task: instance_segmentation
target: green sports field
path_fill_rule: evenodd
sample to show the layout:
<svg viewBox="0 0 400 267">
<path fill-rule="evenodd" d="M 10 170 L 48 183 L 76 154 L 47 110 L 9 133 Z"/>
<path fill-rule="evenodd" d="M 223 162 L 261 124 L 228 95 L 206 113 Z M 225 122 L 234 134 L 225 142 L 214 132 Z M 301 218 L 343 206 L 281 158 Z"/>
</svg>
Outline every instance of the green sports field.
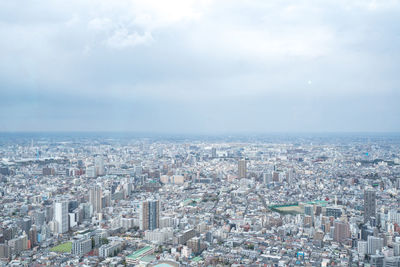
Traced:
<svg viewBox="0 0 400 267">
<path fill-rule="evenodd" d="M 72 248 L 72 242 L 65 242 L 50 249 L 50 251 L 57 252 L 66 253 L 70 253 Z"/>
</svg>

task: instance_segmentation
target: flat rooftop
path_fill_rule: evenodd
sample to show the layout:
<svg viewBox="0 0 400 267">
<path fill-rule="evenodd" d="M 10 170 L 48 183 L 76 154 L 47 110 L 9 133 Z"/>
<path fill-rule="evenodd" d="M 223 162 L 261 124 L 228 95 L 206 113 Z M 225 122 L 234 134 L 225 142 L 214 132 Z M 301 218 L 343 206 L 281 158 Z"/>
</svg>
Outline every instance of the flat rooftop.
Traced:
<svg viewBox="0 0 400 267">
<path fill-rule="evenodd" d="M 135 260 L 141 257 L 145 254 L 151 250 L 152 250 L 152 247 L 151 246 L 148 246 L 144 247 L 138 250 L 127 256 L 127 258 Z"/>
</svg>

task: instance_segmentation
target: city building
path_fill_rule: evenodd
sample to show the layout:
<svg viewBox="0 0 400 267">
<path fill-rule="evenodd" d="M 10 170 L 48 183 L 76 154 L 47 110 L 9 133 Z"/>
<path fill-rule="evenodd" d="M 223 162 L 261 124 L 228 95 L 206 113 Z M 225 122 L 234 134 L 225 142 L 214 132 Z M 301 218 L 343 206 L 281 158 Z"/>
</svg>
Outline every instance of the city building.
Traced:
<svg viewBox="0 0 400 267">
<path fill-rule="evenodd" d="M 90 188 L 89 195 L 89 201 L 93 208 L 93 211 L 96 213 L 100 213 L 103 207 L 102 204 L 102 200 L 103 194 L 102 196 L 102 191 L 101 187 L 97 186 Z"/>
<path fill-rule="evenodd" d="M 372 217 L 376 218 L 376 192 L 372 190 L 365 190 L 364 195 L 364 223 L 365 223 L 371 220 Z"/>
<path fill-rule="evenodd" d="M 55 230 L 56 228 L 56 233 L 61 234 L 68 232 L 69 228 L 68 219 L 68 201 L 66 200 L 59 200 L 54 203 L 54 222 L 56 223 Z"/>
<path fill-rule="evenodd" d="M 159 228 L 160 216 L 160 202 L 157 200 L 148 200 L 150 201 L 145 201 L 141 202 L 140 209 L 139 219 L 140 227 L 141 230 L 153 230 Z"/>
<path fill-rule="evenodd" d="M 247 161 L 244 159 L 242 159 L 238 161 L 238 177 L 239 179 L 244 178 L 248 177 L 247 176 Z"/>
</svg>

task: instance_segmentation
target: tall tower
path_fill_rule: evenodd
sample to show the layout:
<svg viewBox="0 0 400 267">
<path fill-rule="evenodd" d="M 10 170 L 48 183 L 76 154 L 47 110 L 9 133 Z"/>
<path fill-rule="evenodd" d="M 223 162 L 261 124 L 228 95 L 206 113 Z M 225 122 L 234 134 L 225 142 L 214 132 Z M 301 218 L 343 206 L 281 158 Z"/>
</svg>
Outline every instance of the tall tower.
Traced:
<svg viewBox="0 0 400 267">
<path fill-rule="evenodd" d="M 334 223 L 334 234 L 333 239 L 335 242 L 339 242 L 342 243 L 346 241 L 346 239 L 350 237 L 350 228 L 348 223 L 336 220 Z"/>
<path fill-rule="evenodd" d="M 365 190 L 364 195 L 364 223 L 368 222 L 371 218 L 372 217 L 376 217 L 376 192 L 373 190 Z"/>
<path fill-rule="evenodd" d="M 247 174 L 247 169 L 245 168 L 247 168 L 246 164 L 247 166 L 247 161 L 243 159 L 244 160 L 239 160 L 238 163 L 238 177 L 239 179 L 244 178 L 246 178 Z"/>
<path fill-rule="evenodd" d="M 54 218 L 53 218 L 57 225 L 57 228 L 56 226 L 57 231 L 56 232 L 60 234 L 65 233 L 68 231 L 68 201 L 64 200 L 61 200 L 54 203 Z"/>
<path fill-rule="evenodd" d="M 149 201 L 143 201 L 140 206 L 140 212 L 139 216 L 140 224 L 140 229 L 143 230 L 153 230 L 159 228 L 160 208 L 160 204 L 159 200 L 151 200 Z"/>
<path fill-rule="evenodd" d="M 96 213 L 100 213 L 102 209 L 102 191 L 100 187 L 99 186 L 95 186 L 91 188 L 89 194 L 89 201 L 92 205 L 93 207 L 93 211 Z"/>
<path fill-rule="evenodd" d="M 95 166 L 96 176 L 103 176 L 105 174 L 104 161 L 103 157 L 101 156 L 99 156 L 95 158 Z"/>
<path fill-rule="evenodd" d="M 212 148 L 212 152 L 211 155 L 212 153 L 212 158 L 216 158 L 217 156 L 217 151 L 215 147 Z"/>
</svg>

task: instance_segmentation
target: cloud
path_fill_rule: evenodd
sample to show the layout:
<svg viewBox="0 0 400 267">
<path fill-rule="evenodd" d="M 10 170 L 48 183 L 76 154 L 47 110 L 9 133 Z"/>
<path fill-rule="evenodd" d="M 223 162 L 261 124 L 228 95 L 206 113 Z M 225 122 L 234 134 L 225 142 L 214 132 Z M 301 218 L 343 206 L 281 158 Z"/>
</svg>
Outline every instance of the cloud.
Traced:
<svg viewBox="0 0 400 267">
<path fill-rule="evenodd" d="M 158 125 L 164 131 L 186 131 L 242 130 L 237 120 L 243 120 L 246 130 L 282 130 L 400 130 L 396 116 L 400 109 L 393 100 L 399 97 L 400 28 L 399 1 L 324 1 L 302 0 L 293 2 L 279 1 L 190 1 L 88 0 L 72 1 L 67 4 L 43 0 L 40 4 L 11 1 L 0 2 L 0 94 L 1 113 L 8 115 L 0 117 L 0 130 L 30 128 L 35 123 L 47 129 L 60 127 L 61 123 L 53 120 L 58 116 L 66 121 L 63 127 L 74 129 L 74 124 L 96 129 L 114 120 L 116 129 L 122 125 L 136 123 L 146 129 L 157 130 Z M 98 118 L 86 119 L 77 115 L 76 110 L 83 114 L 103 114 Z M 114 112 L 108 116 L 103 107 Z M 112 116 L 122 118 L 117 124 Z M 356 102 L 354 110 L 349 99 Z M 59 94 L 61 100 L 53 105 Z M 352 115 L 342 119 L 346 114 L 343 110 Z M 90 104 L 72 105 L 77 102 Z M 369 119 L 363 119 L 366 111 Z M 33 122 L 28 125 L 25 120 Z"/>
<path fill-rule="evenodd" d="M 88 28 L 91 29 L 99 31 L 106 31 L 110 30 L 113 26 L 112 25 L 112 20 L 108 18 L 94 18 L 90 20 L 88 24 Z"/>
<path fill-rule="evenodd" d="M 129 33 L 127 29 L 122 29 L 115 31 L 112 36 L 107 39 L 106 44 L 113 48 L 120 48 L 120 49 L 128 47 L 133 47 L 137 45 L 150 43 L 153 39 L 150 33 L 146 32 L 142 35 L 138 34 L 137 32 Z"/>
</svg>

